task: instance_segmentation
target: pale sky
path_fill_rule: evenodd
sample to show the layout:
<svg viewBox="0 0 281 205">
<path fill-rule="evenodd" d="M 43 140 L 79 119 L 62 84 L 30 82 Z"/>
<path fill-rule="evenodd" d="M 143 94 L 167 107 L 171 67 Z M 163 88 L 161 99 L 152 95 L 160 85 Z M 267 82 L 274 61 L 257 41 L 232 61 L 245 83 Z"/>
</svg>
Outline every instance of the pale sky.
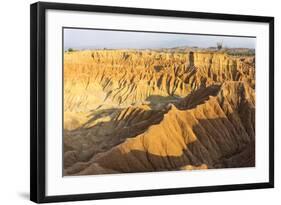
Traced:
<svg viewBox="0 0 281 205">
<path fill-rule="evenodd" d="M 191 47 L 195 46 L 203 48 L 212 47 L 216 47 L 217 42 L 223 42 L 223 47 L 236 48 L 255 48 L 256 38 L 252 37 L 244 37 L 222 36 L 216 36 L 189 34 L 174 34 L 160 33 L 142 32 L 120 31 L 104 30 L 82 29 L 74 29 L 64 28 L 64 49 L 72 48 L 77 49 L 101 49 L 105 48 L 110 49 L 143 49 L 148 48 L 152 49 L 161 48 L 169 48 L 182 46 Z"/>
</svg>

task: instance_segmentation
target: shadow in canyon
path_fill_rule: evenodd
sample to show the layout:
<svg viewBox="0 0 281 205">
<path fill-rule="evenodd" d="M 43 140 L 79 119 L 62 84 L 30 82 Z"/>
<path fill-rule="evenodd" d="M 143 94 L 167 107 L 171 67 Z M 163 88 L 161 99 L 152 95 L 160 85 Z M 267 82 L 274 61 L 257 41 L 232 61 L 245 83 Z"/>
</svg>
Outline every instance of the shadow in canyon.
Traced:
<svg viewBox="0 0 281 205">
<path fill-rule="evenodd" d="M 76 172 L 74 173 L 69 172 L 67 175 L 79 175 L 106 174 L 100 170 L 95 170 L 91 168 L 91 163 L 98 163 L 99 165 L 107 170 L 113 170 L 113 173 L 131 173 L 142 172 L 165 171 L 188 169 L 197 169 L 206 168 L 210 169 L 223 168 L 255 167 L 255 136 L 251 133 L 247 133 L 247 124 L 236 127 L 232 126 L 237 123 L 228 119 L 234 119 L 234 116 L 229 116 L 229 118 L 223 118 L 200 120 L 198 122 L 192 129 L 197 138 L 194 142 L 188 143 L 179 156 L 171 155 L 175 143 L 180 147 L 180 142 L 174 142 L 171 139 L 167 141 L 166 137 L 160 137 L 158 142 L 154 144 L 145 144 L 149 141 L 143 141 L 143 147 L 152 146 L 157 147 L 156 150 L 162 155 L 153 154 L 147 151 L 137 150 L 133 148 L 128 153 L 121 152 L 120 149 L 115 149 L 103 154 L 96 159 L 92 157 L 91 162 L 85 162 L 80 169 L 76 167 Z M 125 149 L 131 149 L 129 147 Z"/>
</svg>

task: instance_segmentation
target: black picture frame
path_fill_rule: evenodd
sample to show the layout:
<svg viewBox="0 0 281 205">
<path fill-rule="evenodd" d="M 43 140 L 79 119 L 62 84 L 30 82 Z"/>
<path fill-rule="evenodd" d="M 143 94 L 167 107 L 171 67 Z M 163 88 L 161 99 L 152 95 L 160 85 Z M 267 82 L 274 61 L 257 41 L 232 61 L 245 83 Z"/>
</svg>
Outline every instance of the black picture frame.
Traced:
<svg viewBox="0 0 281 205">
<path fill-rule="evenodd" d="M 91 200 L 115 198 L 148 196 L 208 192 L 269 188 L 274 188 L 274 18 L 272 17 L 210 13 L 150 9 L 138 8 L 117 7 L 90 5 L 55 3 L 39 2 L 31 5 L 30 10 L 30 199 L 35 202 L 39 203 L 84 200 Z M 118 13 L 122 14 L 178 17 L 185 18 L 206 19 L 244 21 L 251 22 L 263 22 L 269 25 L 269 110 L 269 181 L 261 183 L 237 184 L 233 184 L 216 186 L 209 186 L 186 188 L 174 188 L 168 189 L 128 191 L 120 192 L 94 193 L 67 195 L 46 196 L 46 189 L 45 191 L 46 182 L 45 178 L 46 174 L 45 156 L 46 136 L 45 120 L 46 108 L 46 95 L 45 91 L 46 87 L 45 72 L 46 74 L 45 61 L 45 38 L 46 32 L 45 28 L 46 22 L 46 9 L 74 11 L 98 12 L 105 13 Z"/>
</svg>

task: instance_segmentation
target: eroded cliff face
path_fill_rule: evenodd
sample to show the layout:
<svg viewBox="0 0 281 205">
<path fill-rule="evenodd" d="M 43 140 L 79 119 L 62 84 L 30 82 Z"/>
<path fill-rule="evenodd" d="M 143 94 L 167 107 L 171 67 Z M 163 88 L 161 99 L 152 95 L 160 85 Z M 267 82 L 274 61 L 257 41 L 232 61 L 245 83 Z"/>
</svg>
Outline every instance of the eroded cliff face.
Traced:
<svg viewBox="0 0 281 205">
<path fill-rule="evenodd" d="M 64 60 L 64 175 L 98 174 L 174 170 L 185 170 L 234 167 L 255 166 L 255 62 L 254 57 L 233 57 L 220 52 L 173 52 L 118 50 L 102 50 L 98 51 L 84 51 L 65 53 Z"/>
<path fill-rule="evenodd" d="M 76 163 L 65 170 L 67 174 L 95 174 L 106 173 L 102 170 L 107 170 L 107 173 L 124 172 L 139 172 L 152 171 L 175 170 L 198 168 L 209 168 L 232 167 L 254 166 L 255 162 L 254 158 L 255 120 L 255 97 L 254 90 L 245 83 L 239 82 L 226 82 L 221 86 L 212 86 L 207 90 L 199 90 L 194 93 L 190 102 L 194 102 L 203 95 L 209 96 L 207 100 L 190 106 L 195 108 L 188 109 L 180 103 L 175 105 L 169 103 L 167 111 L 158 115 L 159 123 L 150 126 L 145 132 L 132 138 L 128 138 L 123 142 L 118 144 L 107 151 L 94 155 L 84 163 Z M 132 108 L 127 114 L 131 118 L 138 116 Z M 101 169 L 96 169 L 97 165 Z M 240 157 L 235 160 L 232 159 Z"/>
<path fill-rule="evenodd" d="M 85 51 L 65 53 L 64 58 L 64 100 L 65 122 L 65 129 L 73 129 L 78 127 L 86 121 L 85 113 L 98 108 L 125 107 L 131 105 L 139 105 L 145 103 L 157 105 L 161 104 L 161 100 L 166 103 L 168 100 L 173 101 L 180 97 L 186 96 L 199 88 L 226 81 L 247 81 L 252 88 L 255 84 L 255 78 L 254 59 L 249 57 L 239 58 L 231 57 L 223 53 L 209 52 L 192 52 L 186 53 L 168 52 L 170 53 L 151 51 L 102 50 L 100 51 Z M 82 113 L 78 117 L 77 113 Z"/>
</svg>

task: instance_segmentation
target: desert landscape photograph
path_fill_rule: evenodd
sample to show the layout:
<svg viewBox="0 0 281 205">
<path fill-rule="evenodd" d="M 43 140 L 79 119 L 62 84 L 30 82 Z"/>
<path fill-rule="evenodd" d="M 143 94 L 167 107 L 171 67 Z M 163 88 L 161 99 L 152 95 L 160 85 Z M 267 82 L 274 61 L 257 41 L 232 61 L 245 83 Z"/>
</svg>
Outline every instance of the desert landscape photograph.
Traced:
<svg viewBox="0 0 281 205">
<path fill-rule="evenodd" d="M 63 35 L 63 149 L 63 175 L 66 176 L 171 171 L 182 171 L 235 168 L 255 167 L 255 55 L 256 37 L 216 35 L 212 34 L 173 33 L 72 28 L 63 28 Z"/>
</svg>

